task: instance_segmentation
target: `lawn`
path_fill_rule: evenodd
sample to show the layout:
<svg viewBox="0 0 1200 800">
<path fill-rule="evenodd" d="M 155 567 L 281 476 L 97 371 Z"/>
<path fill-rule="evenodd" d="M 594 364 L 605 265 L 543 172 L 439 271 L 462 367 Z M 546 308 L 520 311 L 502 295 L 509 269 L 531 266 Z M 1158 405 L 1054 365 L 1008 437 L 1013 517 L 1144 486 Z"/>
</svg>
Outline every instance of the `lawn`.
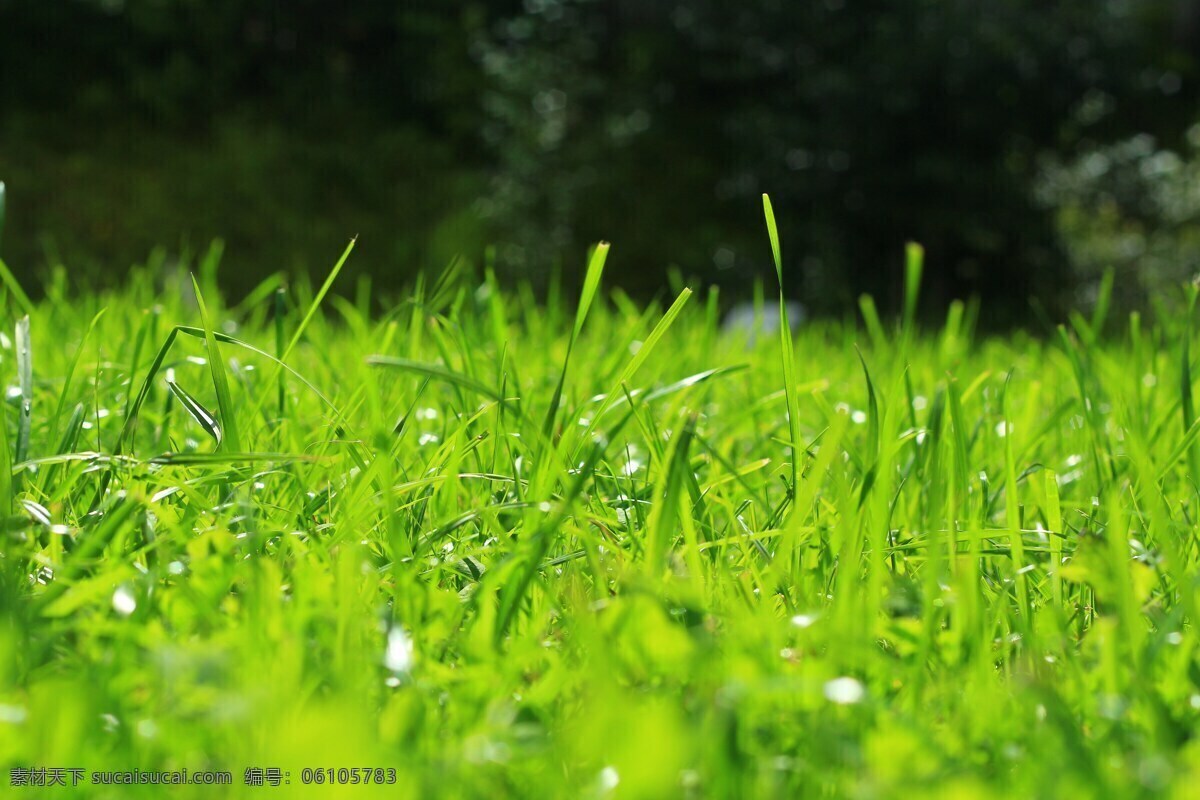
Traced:
<svg viewBox="0 0 1200 800">
<path fill-rule="evenodd" d="M 373 314 L 371 290 L 341 287 L 336 266 L 322 286 L 272 279 L 240 299 L 220 295 L 216 251 L 196 267 L 195 283 L 141 268 L 108 294 L 77 296 L 62 273 L 31 301 L 4 268 L 0 377 L 5 388 L 0 495 L 0 785 L 46 779 L 45 769 L 83 769 L 78 787 L 9 789 L 7 797 L 162 798 L 163 788 L 92 784 L 108 770 L 229 771 L 232 786 L 174 786 L 169 797 L 1088 797 L 1187 796 L 1200 776 L 1200 687 L 1195 620 L 1200 442 L 1194 395 L 1194 289 L 1164 300 L 1153 318 L 1108 316 L 1105 302 L 1044 336 L 977 334 L 972 304 L 953 304 L 938 327 L 916 321 L 921 250 L 910 246 L 905 313 L 889 322 L 864 300 L 858 322 L 815 322 L 766 334 L 722 329 L 715 290 L 639 305 L 601 279 L 607 244 L 589 254 L 579 297 L 498 284 L 491 275 L 451 269 Z M 779 314 L 772 286 L 760 315 Z"/>
</svg>

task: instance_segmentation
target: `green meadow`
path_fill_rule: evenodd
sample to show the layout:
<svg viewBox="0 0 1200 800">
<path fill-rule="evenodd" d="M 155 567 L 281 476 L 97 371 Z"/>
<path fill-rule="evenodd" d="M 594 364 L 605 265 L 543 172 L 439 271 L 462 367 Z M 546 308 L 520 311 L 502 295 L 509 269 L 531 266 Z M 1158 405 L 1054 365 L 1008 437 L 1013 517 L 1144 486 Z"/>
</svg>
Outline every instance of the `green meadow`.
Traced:
<svg viewBox="0 0 1200 800">
<path fill-rule="evenodd" d="M 622 258 L 618 241 L 580 255 L 578 294 L 500 283 L 488 269 L 451 268 L 383 305 L 369 286 L 338 283 L 353 242 L 321 284 L 272 278 L 241 298 L 219 292 L 219 248 L 173 278 L 154 265 L 133 270 L 121 288 L 82 296 L 61 270 L 34 293 L 4 267 L 0 319 L 0 764 L 6 797 L 722 798 L 727 797 L 1187 797 L 1200 779 L 1200 668 L 1196 627 L 1200 458 L 1194 287 L 1185 287 L 1142 316 L 1110 314 L 1111 280 L 1092 309 L 1032 335 L 979 333 L 976 302 L 951 304 L 936 326 L 917 317 L 923 253 L 910 245 L 902 314 L 883 319 L 866 297 L 856 318 L 771 327 L 786 310 L 775 285 L 758 292 L 758 329 L 723 328 L 719 292 L 681 287 L 658 302 L 639 304 L 603 280 L 605 261 Z M 229 771 L 228 787 L 95 785 L 93 772 Z M 77 787 L 17 786 L 45 769 L 83 769 Z M 782 249 L 768 205 L 762 257 Z"/>
</svg>

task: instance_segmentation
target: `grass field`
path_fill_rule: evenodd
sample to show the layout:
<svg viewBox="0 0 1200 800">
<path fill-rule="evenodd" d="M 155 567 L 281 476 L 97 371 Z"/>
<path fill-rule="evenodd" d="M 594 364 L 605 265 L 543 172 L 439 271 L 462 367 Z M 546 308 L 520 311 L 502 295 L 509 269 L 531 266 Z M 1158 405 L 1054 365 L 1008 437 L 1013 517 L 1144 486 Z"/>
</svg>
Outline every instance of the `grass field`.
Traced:
<svg viewBox="0 0 1200 800">
<path fill-rule="evenodd" d="M 1188 796 L 1200 777 L 1200 672 L 1196 659 L 1198 430 L 1190 289 L 1151 321 L 1106 319 L 1105 303 L 1048 338 L 976 336 L 971 305 L 952 307 L 938 330 L 914 323 L 921 251 L 911 247 L 904 318 L 881 323 L 866 301 L 859 323 L 818 323 L 757 337 L 721 330 L 714 293 L 642 307 L 600 282 L 607 245 L 592 253 L 578 300 L 447 272 L 378 316 L 365 289 L 354 300 L 299 282 L 280 292 L 272 281 L 244 299 L 219 296 L 215 255 L 197 268 L 197 283 L 163 289 L 146 269 L 106 296 L 74 297 L 60 278 L 34 304 L 6 273 L 0 367 L 6 398 L 0 469 L 0 782 L 7 788 L 33 768 L 84 768 L 78 788 L 12 788 L 9 797 L 162 797 L 162 787 L 91 786 L 90 773 L 103 770 L 230 770 L 232 787 L 175 786 L 175 797 L 1087 797 Z"/>
</svg>

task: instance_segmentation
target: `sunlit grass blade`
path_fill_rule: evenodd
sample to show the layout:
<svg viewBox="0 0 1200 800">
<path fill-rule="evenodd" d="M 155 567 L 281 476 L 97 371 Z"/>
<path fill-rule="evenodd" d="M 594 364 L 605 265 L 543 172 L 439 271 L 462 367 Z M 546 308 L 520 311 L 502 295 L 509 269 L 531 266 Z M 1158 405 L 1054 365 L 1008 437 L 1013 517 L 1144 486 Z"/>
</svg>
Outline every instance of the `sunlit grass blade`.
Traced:
<svg viewBox="0 0 1200 800">
<path fill-rule="evenodd" d="M 502 395 L 500 391 L 466 375 L 437 364 L 414 362 L 407 359 L 380 355 L 371 355 L 365 361 L 372 366 L 383 367 L 416 374 L 464 389 L 474 394 L 502 403 L 509 404 L 510 400 Z"/>
<path fill-rule="evenodd" d="M 674 436 L 666 453 L 666 465 L 655 488 L 656 499 L 647 522 L 649 541 L 647 546 L 648 556 L 646 563 L 649 579 L 660 580 L 676 536 L 685 529 L 681 506 L 683 502 L 688 478 L 691 472 L 689 459 L 690 445 L 693 438 L 696 424 L 696 417 L 693 413 L 687 419 L 679 432 Z M 698 542 L 689 542 L 689 553 L 694 555 Z M 697 563 L 690 562 L 693 569 L 699 568 Z M 694 573 L 693 578 L 699 582 L 700 576 Z"/>
<path fill-rule="evenodd" d="M 80 538 L 79 545 L 66 556 L 65 561 L 57 571 L 54 581 L 35 597 L 35 606 L 40 613 L 58 597 L 70 588 L 73 582 L 94 566 L 108 544 L 123 528 L 131 516 L 141 508 L 141 504 L 131 498 L 120 497 L 104 512 L 97 525 Z"/>
<path fill-rule="evenodd" d="M 1026 573 L 1026 559 L 1023 539 L 1019 532 L 1021 530 L 1020 505 L 1018 493 L 1017 466 L 1015 462 L 1013 442 L 1014 434 L 1009 408 L 1012 371 L 1006 377 L 1001 397 L 1001 425 L 1004 432 L 1005 476 L 1005 519 L 1010 535 L 1017 601 L 1022 625 L 1028 625 L 1032 615 L 1032 611 Z"/>
<path fill-rule="evenodd" d="M 15 332 L 15 341 L 20 397 L 18 417 L 18 427 L 14 458 L 20 463 L 28 458 L 31 432 L 33 393 L 32 346 L 30 338 L 30 319 L 27 314 L 17 321 Z"/>
<path fill-rule="evenodd" d="M 537 572 L 541 567 L 559 529 L 571 510 L 573 504 L 584 490 L 605 450 L 603 442 L 593 442 L 587 457 L 576 472 L 561 500 L 543 522 L 529 537 L 530 545 L 524 553 L 517 557 L 517 580 L 505 584 L 500 590 L 500 602 L 494 637 L 495 642 L 498 647 L 508 632 Z"/>
<path fill-rule="evenodd" d="M 314 463 L 322 460 L 321 456 L 293 453 L 240 453 L 226 451 L 217 453 L 165 453 L 137 462 L 151 465 L 170 466 L 225 466 L 268 463 L 273 464 L 305 462 Z"/>
<path fill-rule="evenodd" d="M 286 347 L 285 342 L 286 290 L 281 286 L 273 292 L 273 317 L 276 352 L 275 356 L 282 364 L 282 358 Z M 286 384 L 286 374 L 279 369 L 278 385 L 277 390 L 278 395 L 277 412 L 280 420 L 284 419 L 286 412 L 287 389 Z"/>
<path fill-rule="evenodd" d="M 224 435 L 218 440 L 218 446 L 236 452 L 242 449 L 235 408 L 229 389 L 226 367 L 217 342 L 199 284 L 193 275 L 192 282 L 203 324 L 208 354 L 208 362 L 216 394 L 218 410 L 221 422 L 217 430 L 224 430 Z"/>
<path fill-rule="evenodd" d="M 581 332 L 589 310 L 598 290 L 609 248 L 608 242 L 601 242 L 594 249 L 588 264 L 571 334 L 567 346 L 567 350 L 556 387 L 550 401 L 542 428 L 543 439 L 547 442 L 553 441 L 553 431 L 568 373 L 573 348 Z"/>
<path fill-rule="evenodd" d="M 788 316 L 779 236 L 771 202 L 767 194 L 763 194 L 763 209 L 776 272 L 779 296 L 779 321 L 780 339 L 791 455 L 791 490 L 793 497 L 798 490 L 801 474 L 801 454 L 805 449 L 801 434 L 794 347 L 791 325 Z"/>
<path fill-rule="evenodd" d="M 21 313 L 28 315 L 34 312 L 35 306 L 24 291 L 6 263 L 0 257 L 0 280 L 12 295 Z"/>
<path fill-rule="evenodd" d="M 904 325 L 905 331 L 912 331 L 916 321 L 919 294 L 924 262 L 924 249 L 919 243 L 909 242 L 906 246 Z"/>
<path fill-rule="evenodd" d="M 217 445 L 221 444 L 223 436 L 220 424 L 215 416 L 196 399 L 174 381 L 168 378 L 167 384 L 172 393 L 176 396 L 189 414 L 214 440 Z"/>
<path fill-rule="evenodd" d="M 72 381 L 86 346 L 96 326 L 107 309 L 102 309 L 92 317 L 68 366 L 65 375 L 57 406 L 50 421 L 50 439 L 54 440 L 58 435 L 59 421 L 62 417 L 66 408 L 72 387 Z M 132 385 L 133 378 L 132 373 L 130 379 Z M 129 391 L 129 399 L 133 393 Z"/>
<path fill-rule="evenodd" d="M 276 366 L 268 385 L 279 380 L 283 368 L 292 352 L 304 336 L 305 332 L 320 308 L 322 303 L 357 243 L 357 237 L 353 237 L 349 242 L 311 302 L 304 316 L 284 349 L 276 358 Z M 261 405 L 269 393 L 257 393 L 247 418 L 252 419 L 257 418 L 261 410 Z"/>
<path fill-rule="evenodd" d="M 1185 433 L 1191 428 L 1196 419 L 1194 408 L 1193 383 L 1190 358 L 1191 343 L 1197 299 L 1200 294 L 1200 286 L 1193 282 L 1186 285 L 1186 313 L 1181 335 L 1180 358 L 1180 389 L 1182 426 Z M 1200 446 L 1194 446 L 1188 449 L 1188 462 L 1193 481 L 1200 481 Z"/>
<path fill-rule="evenodd" d="M 619 391 L 628 383 L 650 356 L 658 343 L 669 329 L 686 305 L 692 294 L 690 289 L 685 288 L 667 310 L 635 354 L 622 369 L 610 390 L 604 395 L 604 399 L 586 427 L 580 441 L 586 441 L 594 431 L 600 420 L 618 400 L 620 396 Z"/>
</svg>

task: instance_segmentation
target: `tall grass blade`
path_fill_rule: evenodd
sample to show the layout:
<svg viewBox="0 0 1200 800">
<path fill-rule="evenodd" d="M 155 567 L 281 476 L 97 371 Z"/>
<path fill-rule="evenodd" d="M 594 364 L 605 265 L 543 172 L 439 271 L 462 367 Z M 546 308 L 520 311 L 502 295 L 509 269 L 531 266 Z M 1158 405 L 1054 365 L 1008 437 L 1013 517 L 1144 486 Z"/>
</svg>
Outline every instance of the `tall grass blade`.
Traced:
<svg viewBox="0 0 1200 800">
<path fill-rule="evenodd" d="M 608 242 L 601 242 L 594 249 L 588 264 L 571 334 L 568 342 L 566 354 L 555 390 L 550 401 L 542 428 L 543 441 L 549 442 L 553 440 L 553 431 L 567 377 L 573 349 L 582 329 L 589 310 L 598 290 L 609 248 Z"/>
<path fill-rule="evenodd" d="M 242 450 L 241 442 L 236 415 L 236 410 L 230 393 L 224 360 L 221 354 L 200 286 L 194 276 L 192 280 L 198 306 L 203 323 L 208 354 L 208 362 L 216 394 L 218 410 L 222 423 L 218 430 L 224 429 L 224 435 L 218 442 L 218 447 L 237 452 Z"/>
<path fill-rule="evenodd" d="M 221 444 L 223 436 L 221 427 L 216 417 L 195 398 L 178 385 L 175 381 L 168 379 L 167 384 L 172 393 L 178 398 L 185 409 L 189 414 L 214 440 L 217 445 Z"/>
<path fill-rule="evenodd" d="M 806 448 L 802 440 L 801 434 L 794 347 L 791 325 L 788 315 L 779 238 L 775 217 L 769 196 L 763 193 L 763 208 L 778 284 L 780 343 L 785 387 L 785 395 L 791 454 L 791 472 L 790 491 L 794 497 L 798 490 L 801 476 L 801 454 Z"/>
<path fill-rule="evenodd" d="M 17 321 L 15 332 L 15 340 L 20 396 L 20 403 L 18 417 L 18 430 L 14 457 L 17 462 L 26 461 L 29 451 L 31 431 L 33 395 L 32 349 L 30 337 L 30 319 L 28 314 Z"/>
<path fill-rule="evenodd" d="M 924 249 L 919 243 L 909 242 L 906 247 L 904 326 L 906 331 L 912 331 L 916 320 L 920 286 L 923 271 L 924 257 Z"/>
</svg>

